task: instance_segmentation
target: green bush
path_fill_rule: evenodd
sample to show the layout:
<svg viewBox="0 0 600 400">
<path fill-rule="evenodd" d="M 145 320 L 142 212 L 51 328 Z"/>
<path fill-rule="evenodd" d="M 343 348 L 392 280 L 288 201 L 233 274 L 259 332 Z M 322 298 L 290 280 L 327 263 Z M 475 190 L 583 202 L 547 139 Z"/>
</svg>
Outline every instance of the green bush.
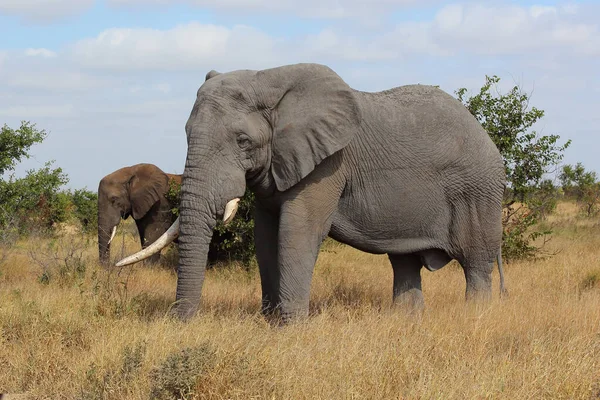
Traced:
<svg viewBox="0 0 600 400">
<path fill-rule="evenodd" d="M 574 198 L 580 206 L 582 213 L 588 217 L 596 216 L 599 212 L 600 198 L 600 182 L 597 181 L 597 175 L 595 171 L 586 171 L 581 163 L 577 163 L 575 166 L 569 165 L 564 165 L 559 176 L 562 186 L 563 191 L 567 197 Z"/>
<path fill-rule="evenodd" d="M 29 158 L 29 150 L 34 144 L 42 142 L 48 134 L 43 130 L 38 130 L 35 125 L 27 121 L 22 121 L 21 126 L 17 129 L 12 129 L 5 124 L 0 130 L 0 176 L 9 171 L 13 171 L 17 164 L 25 158 Z"/>
<path fill-rule="evenodd" d="M 97 193 L 84 189 L 78 189 L 69 194 L 71 198 L 71 201 L 74 207 L 73 214 L 76 220 L 79 221 L 81 227 L 84 232 L 88 233 L 97 231 L 98 217 L 98 197 Z"/>
<path fill-rule="evenodd" d="M 559 188 L 554 185 L 551 180 L 547 179 L 542 181 L 539 186 L 532 190 L 528 197 L 528 207 L 538 215 L 540 220 L 545 220 L 549 215 L 553 214 L 556 209 L 558 201 L 561 195 L 560 196 Z"/>
<path fill-rule="evenodd" d="M 53 168 L 53 162 L 47 162 L 44 167 L 37 170 L 29 170 L 24 177 L 18 178 L 11 172 L 6 179 L 0 179 L 0 239 L 4 243 L 11 241 L 16 237 L 33 233 L 50 234 L 62 223 L 74 221 L 78 221 L 85 233 L 95 231 L 97 226 L 97 194 L 86 189 L 72 191 L 63 189 L 64 185 L 68 183 L 68 178 L 61 168 Z M 44 130 L 38 130 L 34 124 L 24 121 L 18 129 L 12 129 L 4 124 L 0 132 L 0 175 L 13 171 L 18 163 L 29 156 L 29 150 L 34 144 L 43 142 L 47 135 Z"/>
<path fill-rule="evenodd" d="M 0 202 L 2 209 L 0 215 L 0 226 L 4 229 L 10 229 L 9 225 L 16 226 L 20 234 L 25 234 L 33 231 L 40 232 L 49 232 L 59 223 L 67 221 L 70 215 L 70 200 L 68 195 L 60 192 L 60 188 L 69 181 L 61 168 L 51 168 L 51 163 L 47 163 L 44 168 L 27 171 L 25 178 L 16 178 L 12 175 L 6 180 L 0 181 Z"/>
<path fill-rule="evenodd" d="M 220 221 L 217 222 L 209 249 L 210 258 L 215 261 L 237 261 L 247 266 L 249 266 L 255 255 L 253 209 L 254 211 L 254 194 L 247 190 L 240 202 L 238 210 L 234 219 L 226 226 Z"/>
<path fill-rule="evenodd" d="M 61 168 L 52 168 L 52 162 L 47 162 L 43 168 L 27 171 L 25 177 L 18 178 L 12 173 L 5 179 L 0 179 L 0 236 L 3 237 L 26 234 L 33 232 L 45 233 L 50 232 L 59 223 L 67 221 L 70 217 L 71 207 L 70 197 L 67 193 L 61 192 L 61 188 L 69 181 Z M 0 175 L 13 171 L 19 162 L 29 157 L 29 150 L 34 144 L 43 142 L 47 135 L 44 130 L 39 130 L 29 122 L 23 121 L 18 129 L 13 129 L 5 125 L 0 129 Z"/>
<path fill-rule="evenodd" d="M 203 343 L 198 346 L 189 348 L 185 348 L 175 353 L 170 354 L 160 366 L 152 371 L 151 376 L 153 384 L 150 395 L 150 399 L 180 399 L 189 398 L 194 392 L 199 379 L 205 374 L 209 372 L 216 362 L 216 350 L 208 343 Z"/>
</svg>

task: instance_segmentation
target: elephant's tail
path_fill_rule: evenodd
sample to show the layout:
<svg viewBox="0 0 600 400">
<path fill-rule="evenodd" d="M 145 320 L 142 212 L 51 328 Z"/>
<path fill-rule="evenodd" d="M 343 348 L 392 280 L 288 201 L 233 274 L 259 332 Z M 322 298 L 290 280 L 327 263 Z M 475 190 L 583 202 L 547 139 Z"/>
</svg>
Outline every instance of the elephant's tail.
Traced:
<svg viewBox="0 0 600 400">
<path fill-rule="evenodd" d="M 505 286 L 503 267 L 502 258 L 502 253 L 501 249 L 499 249 L 496 260 L 497 260 L 500 282 L 500 297 L 504 297 L 508 296 L 508 292 Z"/>
</svg>

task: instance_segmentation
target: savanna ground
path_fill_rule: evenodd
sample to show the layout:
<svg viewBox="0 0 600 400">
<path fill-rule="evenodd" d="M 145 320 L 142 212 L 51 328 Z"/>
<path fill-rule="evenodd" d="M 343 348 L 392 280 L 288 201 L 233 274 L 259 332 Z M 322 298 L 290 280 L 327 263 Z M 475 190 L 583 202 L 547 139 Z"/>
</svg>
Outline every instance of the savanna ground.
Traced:
<svg viewBox="0 0 600 400">
<path fill-rule="evenodd" d="M 55 241 L 29 239 L 5 254 L 0 272 L 0 393 L 28 393 L 30 398 L 133 399 L 161 398 L 320 399 L 600 399 L 600 219 L 581 218 L 574 203 L 560 203 L 556 214 L 547 219 L 556 232 L 545 248 L 553 257 L 504 265 L 510 298 L 499 299 L 497 269 L 494 273 L 493 303 L 483 306 L 465 304 L 463 271 L 454 263 L 435 273 L 422 270 L 426 310 L 420 317 L 409 316 L 391 307 L 392 271 L 386 256 L 374 256 L 331 242 L 324 247 L 316 267 L 311 296 L 311 317 L 306 321 L 282 328 L 269 325 L 259 314 L 260 284 L 256 267 L 249 272 L 235 267 L 208 270 L 204 286 L 201 313 L 189 323 L 181 323 L 166 316 L 175 295 L 176 275 L 167 269 L 141 266 L 105 271 L 97 266 L 96 242 L 71 234 Z M 115 241 L 126 254 L 137 249 L 132 235 L 120 235 Z"/>
</svg>

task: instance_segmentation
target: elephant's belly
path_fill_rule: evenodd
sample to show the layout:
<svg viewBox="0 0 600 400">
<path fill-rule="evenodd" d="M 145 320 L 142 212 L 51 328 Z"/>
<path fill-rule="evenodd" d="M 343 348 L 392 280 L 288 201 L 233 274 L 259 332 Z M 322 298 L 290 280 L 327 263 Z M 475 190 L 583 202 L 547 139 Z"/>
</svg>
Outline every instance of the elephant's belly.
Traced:
<svg viewBox="0 0 600 400">
<path fill-rule="evenodd" d="M 407 254 L 429 249 L 439 249 L 448 250 L 448 243 L 450 220 L 449 209 L 439 205 L 443 203 L 442 195 L 433 188 L 429 190 L 418 190 L 411 193 L 397 191 L 395 196 L 383 195 L 376 190 L 371 190 L 341 198 L 332 222 L 332 226 L 329 234 L 332 238 L 364 251 L 377 254 L 386 253 Z"/>
<path fill-rule="evenodd" d="M 443 248 L 439 241 L 426 236 L 416 236 L 383 234 L 378 237 L 366 234 L 353 226 L 346 225 L 342 223 L 336 223 L 332 225 L 329 236 L 338 241 L 346 244 L 363 251 L 375 254 L 408 254 L 430 249 L 439 248 Z"/>
</svg>

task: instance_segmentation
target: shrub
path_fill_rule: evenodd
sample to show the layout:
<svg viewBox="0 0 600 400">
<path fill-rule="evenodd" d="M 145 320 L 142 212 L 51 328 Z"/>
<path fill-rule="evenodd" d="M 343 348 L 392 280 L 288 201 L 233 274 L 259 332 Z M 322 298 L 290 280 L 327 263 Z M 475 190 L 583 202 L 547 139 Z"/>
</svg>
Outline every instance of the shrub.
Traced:
<svg viewBox="0 0 600 400">
<path fill-rule="evenodd" d="M 16 178 L 13 172 L 6 179 L 0 179 L 0 229 L 4 237 L 7 233 L 24 234 L 33 230 L 45 232 L 51 231 L 56 224 L 67 221 L 70 214 L 70 201 L 68 195 L 59 191 L 69 180 L 60 168 L 52 168 L 52 162 L 47 162 L 44 167 L 38 170 L 28 170 L 24 178 Z M 5 125 L 0 129 L 0 175 L 14 171 L 17 164 L 25 158 L 29 158 L 29 150 L 34 144 L 42 142 L 48 134 L 43 130 L 39 130 L 31 123 L 23 121 L 18 129 L 12 129 Z"/>
<path fill-rule="evenodd" d="M 35 125 L 27 121 L 22 121 L 21 126 L 17 129 L 11 129 L 5 124 L 0 130 L 0 176 L 9 171 L 13 171 L 17 164 L 25 158 L 29 158 L 29 150 L 34 144 L 42 142 L 48 134 L 43 130 L 38 130 Z"/>
<path fill-rule="evenodd" d="M 0 225 L 4 229 L 8 229 L 11 222 L 17 225 L 20 234 L 24 234 L 31 231 L 48 232 L 58 223 L 64 222 L 70 217 L 70 200 L 68 195 L 60 192 L 60 188 L 69 181 L 61 168 L 51 168 L 52 163 L 48 162 L 43 168 L 36 170 L 29 170 L 24 178 L 16 178 L 12 174 L 8 180 L 0 180 L 0 204 L 2 204 L 2 211 L 0 215 Z"/>
<path fill-rule="evenodd" d="M 70 236 L 50 240 L 45 246 L 37 246 L 29 250 L 29 257 L 40 269 L 39 282 L 43 284 L 49 284 L 55 281 L 60 285 L 65 285 L 78 284 L 83 281 L 89 260 L 86 254 L 90 244 L 90 237 L 76 237 Z"/>
<path fill-rule="evenodd" d="M 193 393 L 198 380 L 212 368 L 216 361 L 216 352 L 209 343 L 204 343 L 198 346 L 190 348 L 185 348 L 175 353 L 170 354 L 160 366 L 152 371 L 151 376 L 153 386 L 150 395 L 150 399 L 178 399 L 187 398 Z"/>
<path fill-rule="evenodd" d="M 588 272 L 586 276 L 582 279 L 579 285 L 579 288 L 580 292 L 588 290 L 590 290 L 596 287 L 600 287 L 600 271 L 590 271 L 592 272 Z"/>
<path fill-rule="evenodd" d="M 116 398 L 124 398 L 131 381 L 139 375 L 147 350 L 146 342 L 139 342 L 134 347 L 126 346 L 121 355 L 121 366 L 115 366 L 101 374 L 95 364 L 91 364 L 86 373 L 84 384 L 81 390 L 80 398 L 86 400 L 97 400 Z"/>
<path fill-rule="evenodd" d="M 217 222 L 209 249 L 210 258 L 215 261 L 236 261 L 240 262 L 246 266 L 250 264 L 255 254 L 254 235 L 254 222 L 253 218 L 254 202 L 254 194 L 247 190 L 240 202 L 238 210 L 234 219 L 226 226 L 220 221 Z"/>
<path fill-rule="evenodd" d="M 562 186 L 563 192 L 568 196 L 575 199 L 579 204 L 583 213 L 589 217 L 594 216 L 598 214 L 598 207 L 600 203 L 600 182 L 597 181 L 597 174 L 593 171 L 586 171 L 581 163 L 577 163 L 575 166 L 569 165 L 564 165 L 559 176 Z"/>
<path fill-rule="evenodd" d="M 174 219 L 179 216 L 179 210 L 181 190 L 181 186 L 178 182 L 173 179 L 169 179 L 169 190 L 165 193 L 165 197 L 169 202 Z"/>
<path fill-rule="evenodd" d="M 539 183 L 541 184 L 530 193 L 528 203 L 531 210 L 538 215 L 540 220 L 544 220 L 556 210 L 559 196 L 560 198 L 559 188 L 556 187 L 551 180 L 547 179 Z"/>
<path fill-rule="evenodd" d="M 71 193 L 69 193 L 74 207 L 73 213 L 76 220 L 79 221 L 81 227 L 84 232 L 88 233 L 97 231 L 98 217 L 98 205 L 97 201 L 98 197 L 97 193 L 84 189 L 78 189 Z"/>
</svg>

